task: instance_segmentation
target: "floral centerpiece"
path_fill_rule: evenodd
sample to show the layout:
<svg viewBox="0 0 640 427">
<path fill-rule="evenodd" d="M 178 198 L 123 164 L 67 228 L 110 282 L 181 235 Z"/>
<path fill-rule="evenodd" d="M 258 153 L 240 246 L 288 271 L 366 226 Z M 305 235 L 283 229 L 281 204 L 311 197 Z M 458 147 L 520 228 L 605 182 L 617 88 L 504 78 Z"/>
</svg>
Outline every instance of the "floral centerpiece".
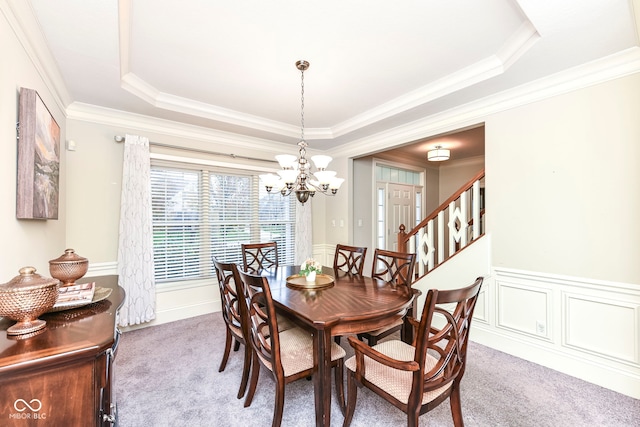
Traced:
<svg viewBox="0 0 640 427">
<path fill-rule="evenodd" d="M 300 270 L 299 274 L 306 277 L 307 282 L 314 282 L 316 278 L 316 274 L 321 273 L 322 271 L 322 265 L 316 261 L 312 258 L 308 258 L 306 261 L 301 264 Z"/>
</svg>

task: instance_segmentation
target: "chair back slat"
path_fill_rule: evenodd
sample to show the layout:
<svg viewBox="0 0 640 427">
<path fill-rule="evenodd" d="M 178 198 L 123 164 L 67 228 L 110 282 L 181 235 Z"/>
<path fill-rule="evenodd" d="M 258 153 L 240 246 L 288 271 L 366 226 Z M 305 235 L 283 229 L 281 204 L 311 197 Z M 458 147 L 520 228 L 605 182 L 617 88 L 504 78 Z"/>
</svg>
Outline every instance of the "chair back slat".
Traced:
<svg viewBox="0 0 640 427">
<path fill-rule="evenodd" d="M 394 284 L 401 285 L 411 286 L 414 277 L 413 273 L 415 265 L 415 261 L 416 257 L 415 253 L 404 253 L 379 249 L 375 249 L 371 276 Z"/>
<path fill-rule="evenodd" d="M 362 275 L 367 249 L 366 247 L 359 247 L 340 244 L 337 244 L 334 256 L 333 267 L 334 269 L 338 269 L 354 275 Z"/>
<path fill-rule="evenodd" d="M 241 244 L 241 247 L 244 270 L 250 273 L 257 274 L 267 269 L 274 269 L 278 267 L 278 251 L 277 242 L 268 242 L 264 243 Z"/>
</svg>

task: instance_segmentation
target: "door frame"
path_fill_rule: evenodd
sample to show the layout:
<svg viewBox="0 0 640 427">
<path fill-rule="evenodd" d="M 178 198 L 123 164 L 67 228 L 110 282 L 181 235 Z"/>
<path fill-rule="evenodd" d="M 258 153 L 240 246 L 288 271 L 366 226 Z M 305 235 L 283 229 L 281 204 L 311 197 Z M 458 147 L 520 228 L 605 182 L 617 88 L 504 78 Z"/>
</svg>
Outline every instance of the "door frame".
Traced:
<svg viewBox="0 0 640 427">
<path fill-rule="evenodd" d="M 373 216 L 372 239 L 375 248 L 380 247 L 379 230 L 380 225 L 379 221 L 383 222 L 382 226 L 386 230 L 385 237 L 385 248 L 392 248 L 395 242 L 390 242 L 397 234 L 398 230 L 390 230 L 388 227 L 388 220 L 390 207 L 388 203 L 389 197 L 388 184 L 393 184 L 404 185 L 413 187 L 412 192 L 412 215 L 414 223 L 416 219 L 416 194 L 420 193 L 419 200 L 422 211 L 421 216 L 427 215 L 424 211 L 426 196 L 424 189 L 426 188 L 426 168 L 421 168 L 405 164 L 379 159 L 374 159 L 373 166 L 373 173 L 375 181 L 373 200 Z M 387 166 L 396 169 L 420 173 L 419 184 L 410 184 L 392 181 L 377 180 L 377 170 L 378 166 Z M 384 213 L 385 217 L 381 219 L 379 215 L 379 191 L 384 190 Z M 408 229 L 412 229 L 415 224 L 405 224 Z"/>
</svg>

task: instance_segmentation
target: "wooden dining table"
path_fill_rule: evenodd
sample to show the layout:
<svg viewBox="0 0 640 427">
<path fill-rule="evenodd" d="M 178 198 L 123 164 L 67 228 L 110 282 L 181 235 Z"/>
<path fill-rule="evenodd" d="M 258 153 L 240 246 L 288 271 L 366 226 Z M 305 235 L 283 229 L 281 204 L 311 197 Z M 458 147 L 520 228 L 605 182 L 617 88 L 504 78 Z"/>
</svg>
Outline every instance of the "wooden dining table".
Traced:
<svg viewBox="0 0 640 427">
<path fill-rule="evenodd" d="M 322 288 L 308 288 L 287 279 L 298 274 L 299 266 L 285 266 L 272 270 L 266 270 L 261 274 L 268 278 L 274 302 L 278 311 L 302 327 L 312 331 L 314 339 L 314 363 L 317 370 L 313 377 L 315 398 L 316 426 L 329 426 L 331 413 L 331 347 L 332 337 L 336 336 L 361 333 L 375 330 L 393 323 L 407 313 L 419 292 L 405 286 L 394 285 L 384 281 L 362 276 L 356 276 L 323 266 L 323 274 L 333 277 L 333 282 Z M 405 332 L 410 336 L 410 328 Z"/>
</svg>

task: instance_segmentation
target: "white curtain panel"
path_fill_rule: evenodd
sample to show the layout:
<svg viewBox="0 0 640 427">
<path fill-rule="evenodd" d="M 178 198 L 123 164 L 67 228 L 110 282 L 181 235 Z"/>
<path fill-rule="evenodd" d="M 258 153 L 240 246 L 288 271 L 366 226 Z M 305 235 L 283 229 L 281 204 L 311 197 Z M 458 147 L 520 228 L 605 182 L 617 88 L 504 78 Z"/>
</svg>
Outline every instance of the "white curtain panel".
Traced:
<svg viewBox="0 0 640 427">
<path fill-rule="evenodd" d="M 155 288 L 153 256 L 152 217 L 150 179 L 150 159 L 148 138 L 132 135 L 125 135 L 123 169 L 118 254 L 118 284 L 123 287 L 126 293 L 126 298 L 120 310 L 118 322 L 120 326 L 135 325 L 153 320 L 155 316 L 156 295 Z"/>
<path fill-rule="evenodd" d="M 295 238 L 296 242 L 295 259 L 296 264 L 299 265 L 307 259 L 312 257 L 313 252 L 312 247 L 312 226 L 311 201 L 309 200 L 304 205 L 298 204 L 296 207 L 296 227 Z"/>
</svg>

